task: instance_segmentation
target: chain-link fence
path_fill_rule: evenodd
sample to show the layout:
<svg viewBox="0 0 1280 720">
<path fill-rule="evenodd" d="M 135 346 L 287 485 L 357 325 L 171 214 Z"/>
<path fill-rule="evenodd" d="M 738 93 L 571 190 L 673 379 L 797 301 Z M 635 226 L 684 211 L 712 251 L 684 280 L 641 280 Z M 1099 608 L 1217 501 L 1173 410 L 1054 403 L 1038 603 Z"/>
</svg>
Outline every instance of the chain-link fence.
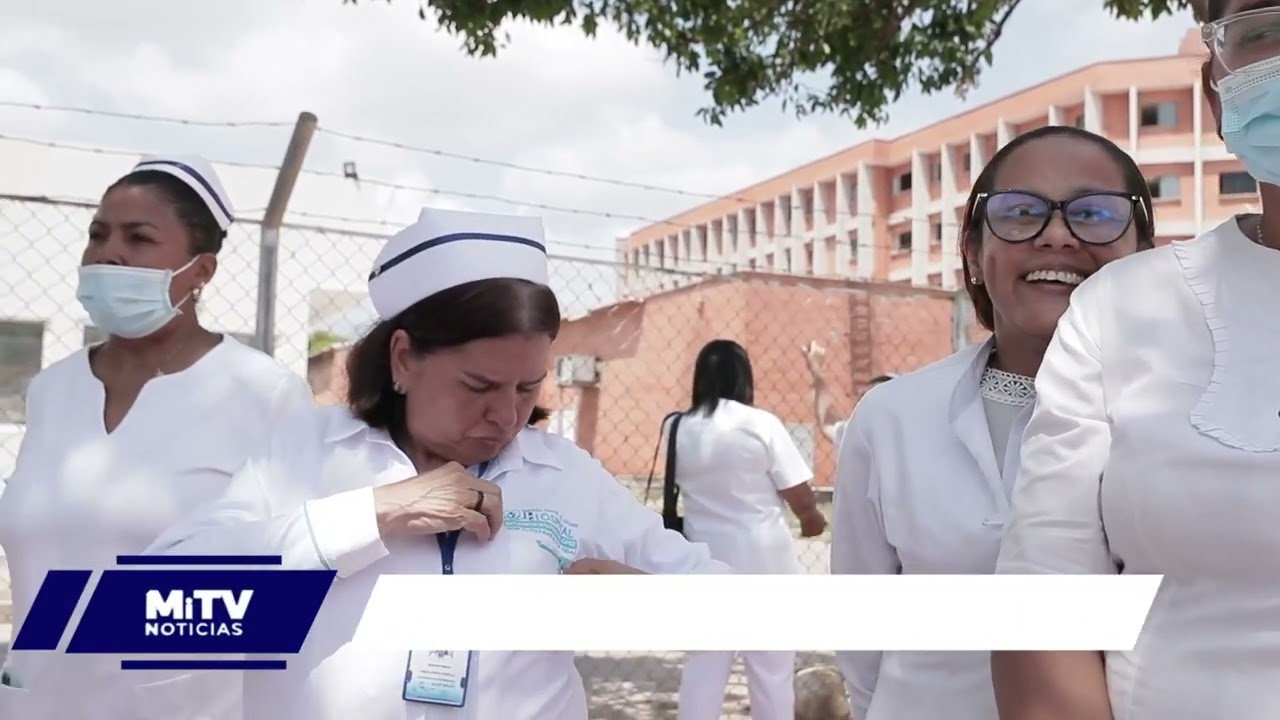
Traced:
<svg viewBox="0 0 1280 720">
<path fill-rule="evenodd" d="M 823 507 L 830 508 L 829 483 L 835 463 L 830 423 L 846 416 L 877 375 L 906 372 L 938 359 L 979 336 L 966 300 L 955 293 L 890 284 L 753 273 L 699 275 L 581 258 L 552 257 L 552 280 L 566 315 L 542 399 L 552 412 L 547 429 L 570 437 L 597 457 L 641 499 L 665 413 L 687 406 L 694 357 L 705 342 L 717 338 L 735 339 L 750 352 L 755 379 L 755 403 L 782 418 L 813 468 Z M 100 338 L 75 300 L 76 274 L 93 205 L 32 198 L 0 197 L 0 448 L 0 479 L 11 473 L 24 425 L 24 393 L 28 380 L 43 367 Z M 346 343 L 356 338 L 374 317 L 365 293 L 366 278 L 381 237 L 329 228 L 290 225 L 281 230 L 274 334 L 276 359 L 308 378 L 319 403 L 341 402 L 346 387 L 341 372 Z M 584 653 L 579 662 L 596 718 L 673 718 L 682 654 Z M 219 258 L 217 277 L 201 296 L 201 320 L 207 327 L 253 342 L 257 302 L 258 225 L 242 221 L 234 226 Z M 828 566 L 828 537 L 798 540 L 802 562 L 810 572 L 825 573 Z M 726 700 L 726 717 L 747 716 L 746 681 L 735 673 Z M 802 667 L 830 662 L 830 654 L 804 653 L 797 661 Z M 660 501 L 660 477 L 648 502 L 656 509 Z M 7 577 L 0 572 L 0 603 L 7 592 Z M 823 612 L 823 599 L 813 598 L 810 610 Z M 812 342 L 822 350 L 806 356 Z"/>
</svg>

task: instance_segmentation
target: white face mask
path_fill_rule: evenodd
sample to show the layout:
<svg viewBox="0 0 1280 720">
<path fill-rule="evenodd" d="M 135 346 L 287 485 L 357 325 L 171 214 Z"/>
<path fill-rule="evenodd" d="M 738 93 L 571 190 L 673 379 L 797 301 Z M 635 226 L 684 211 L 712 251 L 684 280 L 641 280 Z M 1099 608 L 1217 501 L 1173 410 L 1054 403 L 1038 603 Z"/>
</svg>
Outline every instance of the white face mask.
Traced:
<svg viewBox="0 0 1280 720">
<path fill-rule="evenodd" d="M 175 305 L 170 301 L 170 287 L 172 278 L 190 268 L 195 262 L 195 258 L 177 270 L 141 268 L 101 264 L 86 265 L 79 268 L 79 283 L 76 295 L 94 326 L 112 336 L 133 339 L 148 336 L 163 327 L 181 312 L 178 307 L 187 302 L 191 295 L 186 296 Z"/>
<path fill-rule="evenodd" d="M 1280 186 L 1280 57 L 1261 61 L 1240 69 L 1221 80 L 1217 86 L 1222 112 L 1221 127 L 1223 139 L 1228 150 L 1240 160 L 1250 175 L 1261 182 Z"/>
</svg>

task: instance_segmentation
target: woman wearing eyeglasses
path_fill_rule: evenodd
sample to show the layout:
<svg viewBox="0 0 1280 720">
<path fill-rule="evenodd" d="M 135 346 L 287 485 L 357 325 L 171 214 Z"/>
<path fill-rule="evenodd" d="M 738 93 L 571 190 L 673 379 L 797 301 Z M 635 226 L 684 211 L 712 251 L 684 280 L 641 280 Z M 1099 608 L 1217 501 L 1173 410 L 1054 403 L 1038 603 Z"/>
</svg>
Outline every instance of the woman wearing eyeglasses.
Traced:
<svg viewBox="0 0 1280 720">
<path fill-rule="evenodd" d="M 1144 176 L 1129 156 L 1107 139 L 1073 127 L 1052 126 L 1022 134 L 998 151 L 974 183 L 962 230 L 964 281 L 980 322 L 994 333 L 989 340 L 870 390 L 860 401 L 843 433 L 836 476 L 831 571 L 844 574 L 980 574 L 994 571 L 1017 465 L 1022 429 L 1035 396 L 1033 377 L 1074 288 L 1108 262 L 1152 245 L 1151 199 Z M 842 652 L 837 654 L 858 720 L 914 718 L 990 719 L 996 716 L 988 653 Z"/>
<path fill-rule="evenodd" d="M 1230 0 L 1210 2 L 1200 8 L 1209 56 L 1203 81 L 1227 148 L 1259 183 L 1263 214 L 1234 217 L 1202 235 L 1110 266 L 1074 294 L 1038 376 L 1039 402 L 1027 428 L 1011 519 L 998 562 L 998 573 L 1160 574 L 1164 579 L 1132 652 L 995 653 L 992 672 L 1003 720 L 1219 718 L 1269 720 L 1280 717 L 1280 361 L 1280 121 L 1280 8 L 1275 4 Z"/>
</svg>

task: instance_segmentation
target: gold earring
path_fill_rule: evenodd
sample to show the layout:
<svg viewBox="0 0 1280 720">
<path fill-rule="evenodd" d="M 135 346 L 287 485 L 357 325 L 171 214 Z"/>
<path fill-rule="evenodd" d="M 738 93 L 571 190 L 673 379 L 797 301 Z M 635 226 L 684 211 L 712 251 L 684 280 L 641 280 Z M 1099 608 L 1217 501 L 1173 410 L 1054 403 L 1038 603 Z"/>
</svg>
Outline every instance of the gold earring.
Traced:
<svg viewBox="0 0 1280 720">
<path fill-rule="evenodd" d="M 393 389 L 396 394 L 404 395 L 404 391 L 402 386 L 399 380 L 395 380 L 393 383 Z"/>
</svg>

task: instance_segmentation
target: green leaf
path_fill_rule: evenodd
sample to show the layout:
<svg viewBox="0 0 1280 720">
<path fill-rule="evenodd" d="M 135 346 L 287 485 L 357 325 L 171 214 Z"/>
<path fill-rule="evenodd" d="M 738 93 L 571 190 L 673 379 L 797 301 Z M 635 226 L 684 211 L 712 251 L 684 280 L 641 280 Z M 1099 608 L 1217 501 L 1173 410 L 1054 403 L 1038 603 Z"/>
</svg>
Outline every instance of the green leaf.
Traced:
<svg viewBox="0 0 1280 720">
<path fill-rule="evenodd" d="M 461 37 L 463 51 L 476 57 L 495 56 L 509 41 L 503 26 L 515 20 L 548 26 L 575 25 L 590 38 L 603 22 L 616 28 L 631 42 L 655 48 L 678 74 L 695 73 L 701 76 L 709 101 L 695 113 L 710 125 L 720 125 L 727 116 L 770 100 L 779 100 L 788 111 L 800 116 L 821 112 L 841 113 L 861 128 L 882 121 L 889 106 L 912 87 L 931 94 L 947 90 L 963 94 L 980 82 L 982 71 L 992 63 L 994 47 L 1019 0 L 420 0 L 419 16 L 428 19 L 428 8 L 443 29 Z M 1101 2 L 1115 18 L 1145 22 L 1190 7 L 1193 0 L 1060 0 L 1066 13 L 1085 3 Z"/>
</svg>

